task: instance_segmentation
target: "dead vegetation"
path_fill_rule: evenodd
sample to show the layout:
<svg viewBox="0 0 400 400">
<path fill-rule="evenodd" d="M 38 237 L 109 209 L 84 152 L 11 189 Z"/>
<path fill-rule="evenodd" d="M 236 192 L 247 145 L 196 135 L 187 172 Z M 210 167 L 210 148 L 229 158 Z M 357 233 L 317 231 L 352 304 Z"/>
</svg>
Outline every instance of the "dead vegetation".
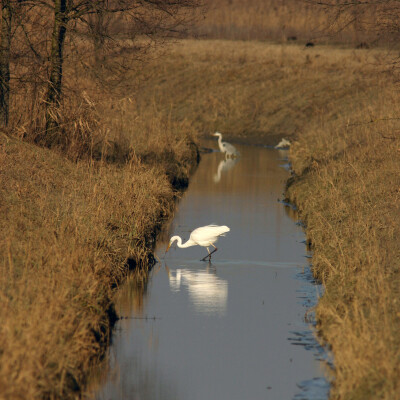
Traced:
<svg viewBox="0 0 400 400">
<path fill-rule="evenodd" d="M 379 33 L 370 28 L 376 24 L 373 1 L 362 4 L 356 1 L 342 1 L 343 4 L 359 4 L 361 9 L 359 13 L 351 9 L 346 17 L 338 12 L 344 10 L 336 10 L 334 4 L 340 4 L 336 1 L 290 0 L 206 0 L 207 10 L 204 18 L 200 18 L 193 32 L 201 38 L 216 39 L 241 40 L 265 40 L 278 42 L 300 43 L 303 47 L 306 43 L 321 44 L 333 43 L 349 45 L 353 47 L 362 46 L 367 46 L 386 41 L 392 32 Z M 363 19 L 368 25 L 368 30 L 362 29 L 359 20 L 355 18 L 356 14 L 362 15 Z M 367 14 L 364 10 L 365 6 L 371 8 Z M 391 3 L 383 1 L 377 1 L 374 3 Z"/>
<path fill-rule="evenodd" d="M 2 307 L 0 313 L 2 324 L 0 330 L 0 399 L 75 398 L 85 384 L 89 367 L 102 353 L 102 347 L 108 342 L 113 314 L 113 292 L 132 267 L 148 268 L 156 232 L 172 211 L 177 188 L 186 185 L 190 169 L 196 161 L 197 151 L 193 141 L 193 130 L 190 124 L 176 123 L 152 112 L 139 114 L 135 103 L 128 99 L 109 98 L 107 102 L 95 102 L 86 96 L 79 107 L 64 108 L 60 116 L 65 122 L 68 142 L 55 144 L 52 149 L 41 147 L 41 136 L 32 137 L 23 126 L 13 135 L 1 133 L 0 140 L 0 258 Z"/>
<path fill-rule="evenodd" d="M 227 139 L 234 137 L 234 141 L 239 141 L 273 145 L 278 143 L 282 137 L 295 137 L 303 132 L 305 125 L 320 123 L 327 115 L 335 119 L 341 114 L 348 116 L 353 104 L 363 97 L 373 99 L 377 83 L 376 71 L 380 71 L 379 61 L 385 52 L 370 50 L 342 50 L 327 46 L 309 49 L 293 44 L 283 45 L 257 42 L 210 40 L 184 40 L 173 47 L 162 63 L 150 63 L 139 75 L 145 83 L 141 86 L 142 96 L 137 99 L 139 110 L 145 110 L 153 106 L 156 98 L 156 107 L 162 115 L 177 121 L 191 121 L 199 134 L 208 135 L 216 131 L 222 132 Z M 174 97 L 169 96 L 173 90 Z"/>
<path fill-rule="evenodd" d="M 312 244 L 314 273 L 324 284 L 326 290 L 317 307 L 318 329 L 323 339 L 331 347 L 335 360 L 335 380 L 331 395 L 334 399 L 394 399 L 399 397 L 400 389 L 398 382 L 399 371 L 400 342 L 398 334 L 400 323 L 400 305 L 398 301 L 400 282 L 400 248 L 398 240 L 400 232 L 398 218 L 400 211 L 400 180 L 398 172 L 400 167 L 400 141 L 398 113 L 400 104 L 398 94 L 383 81 L 379 94 L 373 102 L 355 105 L 350 123 L 341 117 L 336 121 L 328 121 L 318 129 L 303 133 L 292 150 L 293 169 L 299 176 L 289 188 L 288 193 L 290 199 L 299 205 L 302 217 L 306 221 L 308 237 Z M 369 122 L 369 112 L 373 116 Z"/>
<path fill-rule="evenodd" d="M 168 57 L 151 62 L 142 70 L 126 70 L 125 82 L 140 84 L 140 96 L 135 96 L 118 81 L 120 95 L 101 98 L 95 85 L 82 85 L 87 91 L 66 78 L 65 96 L 62 106 L 53 117 L 64 134 L 54 141 L 43 135 L 46 115 L 42 114 L 43 81 L 26 88 L 22 83 L 11 99 L 10 123 L 14 136 L 8 131 L 0 134 L 0 280 L 2 300 L 0 338 L 0 399 L 74 398 L 85 383 L 88 366 L 101 352 L 101 346 L 108 341 L 110 320 L 104 311 L 112 312 L 113 287 L 126 275 L 128 265 L 146 264 L 157 228 L 169 214 L 175 193 L 172 186 L 186 185 L 190 168 L 197 154 L 193 141 L 195 132 L 207 135 L 217 130 L 238 141 L 274 145 L 282 136 L 297 141 L 291 152 L 296 179 L 287 194 L 298 205 L 307 224 L 307 233 L 313 245 L 315 273 L 325 284 L 326 292 L 317 309 L 320 335 L 331 345 L 335 358 L 336 378 L 331 398 L 346 399 L 393 399 L 398 397 L 399 353 L 399 265 L 398 224 L 400 183 L 398 177 L 400 151 L 398 119 L 399 98 L 392 80 L 379 65 L 385 56 L 384 51 L 296 45 L 297 41 L 315 37 L 308 24 L 311 14 L 289 12 L 269 1 L 267 13 L 254 7 L 249 14 L 237 1 L 231 11 L 210 16 L 198 30 L 201 34 L 232 39 L 278 39 L 283 45 L 223 40 L 181 41 L 168 51 Z M 365 40 L 356 32 L 347 31 L 349 44 Z M 255 11 L 260 16 L 249 31 L 249 18 Z"/>
</svg>

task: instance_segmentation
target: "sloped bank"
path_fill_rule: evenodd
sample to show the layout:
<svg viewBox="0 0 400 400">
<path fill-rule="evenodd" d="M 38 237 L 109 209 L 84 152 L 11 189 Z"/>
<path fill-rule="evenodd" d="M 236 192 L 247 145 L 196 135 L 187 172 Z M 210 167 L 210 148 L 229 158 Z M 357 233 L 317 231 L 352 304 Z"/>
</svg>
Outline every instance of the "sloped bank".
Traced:
<svg viewBox="0 0 400 400">
<path fill-rule="evenodd" d="M 400 397 L 400 338 L 398 333 L 400 329 L 400 245 L 398 240 L 400 233 L 400 138 L 397 119 L 386 118 L 398 114 L 400 98 L 388 83 L 376 100 L 353 116 L 353 120 L 366 121 L 368 123 L 349 123 L 341 118 L 316 130 L 311 130 L 299 137 L 291 151 L 291 159 L 295 176 L 288 184 L 287 198 L 298 206 L 301 218 L 305 221 L 307 236 L 313 251 L 313 273 L 325 285 L 325 291 L 316 308 L 317 328 L 320 336 L 332 350 L 335 366 L 333 387 L 331 393 L 331 399 L 394 399 Z M 368 121 L 368 116 L 372 106 L 377 119 Z"/>
<path fill-rule="evenodd" d="M 128 272 L 129 264 L 146 268 L 156 232 L 172 211 L 177 187 L 187 184 L 190 169 L 198 160 L 197 148 L 187 130 L 164 127 L 164 131 L 150 132 L 159 146 L 153 146 L 152 141 L 139 139 L 141 145 L 127 163 L 115 164 L 91 160 L 72 162 L 60 153 L 33 145 L 4 134 L 0 135 L 0 284 L 1 288 L 0 367 L 0 399 L 74 399 L 85 384 L 90 365 L 100 357 L 108 341 L 112 320 L 115 316 L 113 309 L 113 292 Z"/>
</svg>

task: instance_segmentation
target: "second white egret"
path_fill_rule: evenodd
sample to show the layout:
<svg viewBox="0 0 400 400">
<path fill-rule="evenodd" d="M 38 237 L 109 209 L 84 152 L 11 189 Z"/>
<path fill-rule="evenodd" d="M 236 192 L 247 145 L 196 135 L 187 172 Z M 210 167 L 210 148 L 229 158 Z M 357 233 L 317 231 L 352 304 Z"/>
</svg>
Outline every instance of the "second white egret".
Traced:
<svg viewBox="0 0 400 400">
<path fill-rule="evenodd" d="M 220 151 L 224 153 L 226 157 L 235 157 L 239 156 L 239 153 L 235 147 L 231 144 L 227 142 L 223 142 L 222 139 L 222 134 L 218 132 L 217 132 L 212 135 L 214 136 L 218 136 L 218 143 Z"/>
<path fill-rule="evenodd" d="M 275 146 L 275 149 L 287 149 L 291 146 L 291 142 L 288 140 L 284 138 Z"/>
</svg>

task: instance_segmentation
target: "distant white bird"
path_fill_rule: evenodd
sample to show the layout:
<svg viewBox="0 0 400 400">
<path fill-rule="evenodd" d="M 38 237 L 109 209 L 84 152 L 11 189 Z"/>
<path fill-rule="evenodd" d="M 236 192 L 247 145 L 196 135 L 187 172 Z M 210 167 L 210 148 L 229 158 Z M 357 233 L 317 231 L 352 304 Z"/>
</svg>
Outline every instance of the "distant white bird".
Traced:
<svg viewBox="0 0 400 400">
<path fill-rule="evenodd" d="M 239 153 L 235 147 L 231 144 L 227 142 L 223 142 L 222 139 L 222 134 L 218 132 L 217 132 L 213 134 L 213 136 L 217 136 L 219 137 L 218 142 L 219 148 L 221 152 L 225 153 L 225 156 L 228 157 L 236 157 L 240 154 Z"/>
<path fill-rule="evenodd" d="M 284 137 L 275 147 L 275 149 L 279 149 L 288 148 L 291 146 L 291 142 L 290 141 L 285 139 Z"/>
<path fill-rule="evenodd" d="M 182 244 L 182 240 L 180 236 L 175 236 L 171 237 L 170 241 L 166 250 L 166 253 L 176 240 L 178 248 L 185 248 L 197 245 L 207 248 L 208 254 L 200 261 L 204 261 L 208 257 L 211 261 L 211 255 L 218 250 L 214 244 L 220 236 L 225 236 L 226 233 L 230 231 L 230 228 L 226 226 L 210 225 L 200 227 L 192 231 L 189 239 L 186 243 Z M 210 254 L 209 248 L 211 246 L 215 248 Z"/>
</svg>

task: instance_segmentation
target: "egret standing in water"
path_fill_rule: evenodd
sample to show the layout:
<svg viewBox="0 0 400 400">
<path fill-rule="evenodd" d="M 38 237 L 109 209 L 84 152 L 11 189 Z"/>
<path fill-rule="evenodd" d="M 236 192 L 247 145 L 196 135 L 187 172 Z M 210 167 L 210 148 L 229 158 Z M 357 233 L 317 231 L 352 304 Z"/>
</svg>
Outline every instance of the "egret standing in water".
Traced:
<svg viewBox="0 0 400 400">
<path fill-rule="evenodd" d="M 291 145 L 290 141 L 284 138 L 275 146 L 275 149 L 288 149 Z"/>
<path fill-rule="evenodd" d="M 166 250 L 167 253 L 169 249 L 174 242 L 177 241 L 177 246 L 180 248 L 185 248 L 198 245 L 207 248 L 208 255 L 204 257 L 201 261 L 205 261 L 207 257 L 211 261 L 211 255 L 219 249 L 214 245 L 217 241 L 220 236 L 225 236 L 226 233 L 230 231 L 230 228 L 226 226 L 211 225 L 207 225 L 196 229 L 191 232 L 189 240 L 183 244 L 180 236 L 175 236 L 171 237 L 170 241 Z M 210 246 L 214 247 L 214 251 L 210 252 L 209 249 Z"/>
<path fill-rule="evenodd" d="M 217 132 L 212 135 L 214 136 L 218 136 L 218 143 L 220 151 L 224 153 L 226 157 L 236 157 L 240 154 L 239 153 L 235 147 L 231 144 L 227 142 L 223 142 L 222 139 L 222 134 L 218 132 Z"/>
</svg>

